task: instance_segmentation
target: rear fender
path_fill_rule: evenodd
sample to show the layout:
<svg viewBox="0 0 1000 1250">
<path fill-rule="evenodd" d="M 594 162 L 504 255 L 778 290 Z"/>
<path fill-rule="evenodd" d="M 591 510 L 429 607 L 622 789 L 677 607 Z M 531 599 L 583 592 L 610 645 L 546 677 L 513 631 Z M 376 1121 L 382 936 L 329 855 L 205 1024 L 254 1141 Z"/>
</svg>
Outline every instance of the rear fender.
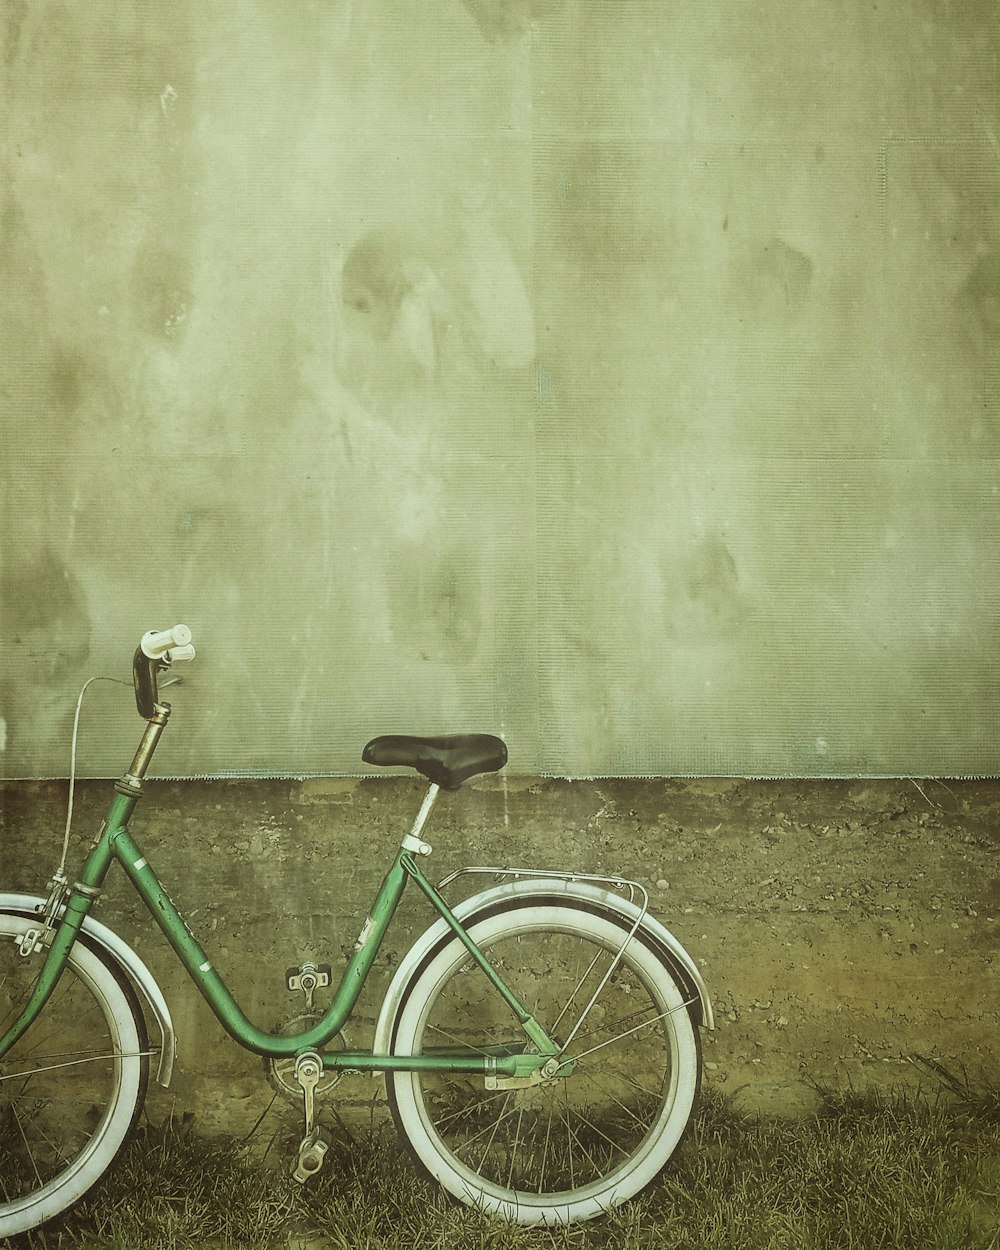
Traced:
<svg viewBox="0 0 1000 1250">
<path fill-rule="evenodd" d="M 542 898 L 581 904 L 609 913 L 630 928 L 639 920 L 638 932 L 676 974 L 686 994 L 692 1000 L 689 1010 L 695 1023 L 709 1029 L 715 1028 L 711 1003 L 703 980 L 695 962 L 676 937 L 648 912 L 644 916 L 637 905 L 615 892 L 569 878 L 533 878 L 518 880 L 481 892 L 455 906 L 452 912 L 467 928 L 497 908 L 517 902 L 531 902 Z M 389 1054 L 396 1019 L 404 1003 L 411 980 L 432 952 L 453 933 L 443 918 L 429 927 L 402 959 L 383 1001 L 373 1041 L 373 1053 Z"/>
<path fill-rule="evenodd" d="M 83 922 L 82 935 L 90 946 L 102 952 L 123 971 L 145 999 L 159 1027 L 161 1038 L 157 1080 L 160 1085 L 169 1086 L 176 1053 L 176 1041 L 170 1013 L 163 995 L 149 969 L 127 943 L 107 927 L 87 916 Z M 46 900 L 39 897 L 16 893 L 0 893 L 0 912 L 22 916 L 31 919 L 40 919 L 44 912 Z"/>
</svg>

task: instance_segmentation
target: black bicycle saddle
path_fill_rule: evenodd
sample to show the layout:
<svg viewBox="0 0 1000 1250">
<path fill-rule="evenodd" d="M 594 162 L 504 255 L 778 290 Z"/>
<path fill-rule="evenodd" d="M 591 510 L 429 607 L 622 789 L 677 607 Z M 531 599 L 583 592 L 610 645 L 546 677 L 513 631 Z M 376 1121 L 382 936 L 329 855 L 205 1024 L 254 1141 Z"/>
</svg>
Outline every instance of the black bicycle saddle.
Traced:
<svg viewBox="0 0 1000 1250">
<path fill-rule="evenodd" d="M 447 790 L 458 790 L 464 782 L 477 775 L 501 769 L 508 760 L 506 745 L 500 738 L 486 734 L 464 734 L 450 736 L 422 737 L 403 735 L 387 735 L 374 738 L 364 748 L 362 758 L 365 763 L 383 767 L 405 766 L 414 768 L 429 780 Z"/>
</svg>

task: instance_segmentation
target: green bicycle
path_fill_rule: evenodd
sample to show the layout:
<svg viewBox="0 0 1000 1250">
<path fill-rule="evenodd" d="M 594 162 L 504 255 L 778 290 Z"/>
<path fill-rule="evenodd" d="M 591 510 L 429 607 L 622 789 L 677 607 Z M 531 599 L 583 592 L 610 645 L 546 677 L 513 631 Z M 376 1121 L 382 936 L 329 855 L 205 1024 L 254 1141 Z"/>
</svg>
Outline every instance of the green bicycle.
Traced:
<svg viewBox="0 0 1000 1250">
<path fill-rule="evenodd" d="M 120 937 L 88 915 L 114 860 L 119 863 L 227 1033 L 240 1045 L 261 1056 L 302 1107 L 303 1135 L 292 1173 L 303 1182 L 321 1168 L 328 1141 L 316 1118 L 317 1099 L 337 1072 L 384 1072 L 391 1115 L 420 1168 L 456 1199 L 513 1222 L 553 1224 L 587 1220 L 631 1198 L 655 1179 L 681 1140 L 694 1108 L 701 1078 L 700 1027 L 713 1028 L 712 1008 L 697 966 L 678 941 L 649 913 L 647 893 L 638 882 L 532 869 L 466 868 L 434 886 L 418 864 L 430 852 L 423 831 L 438 794 L 504 766 L 507 756 L 503 740 L 486 734 L 425 738 L 387 735 L 368 742 L 362 757 L 369 765 L 413 767 L 431 783 L 419 811 L 381 885 L 328 1009 L 306 1014 L 301 1033 L 267 1033 L 248 1021 L 127 829 L 171 706 L 159 700 L 158 677 L 173 664 L 195 656 L 187 626 L 145 634 L 132 662 L 136 704 L 146 726 L 130 768 L 116 784 L 108 813 L 76 882 L 57 870 L 46 898 L 0 892 L 0 1238 L 37 1227 L 77 1202 L 111 1166 L 139 1116 L 152 1067 L 162 1086 L 171 1080 L 176 1040 L 168 1006 L 147 967 Z M 438 916 L 400 962 L 382 1005 L 370 1052 L 333 1044 L 348 1020 L 408 882 L 424 895 Z M 306 963 L 286 974 L 289 988 L 311 996 L 331 982 L 330 968 Z M 441 894 L 456 876 L 490 874 L 495 882 L 451 908 Z"/>
</svg>

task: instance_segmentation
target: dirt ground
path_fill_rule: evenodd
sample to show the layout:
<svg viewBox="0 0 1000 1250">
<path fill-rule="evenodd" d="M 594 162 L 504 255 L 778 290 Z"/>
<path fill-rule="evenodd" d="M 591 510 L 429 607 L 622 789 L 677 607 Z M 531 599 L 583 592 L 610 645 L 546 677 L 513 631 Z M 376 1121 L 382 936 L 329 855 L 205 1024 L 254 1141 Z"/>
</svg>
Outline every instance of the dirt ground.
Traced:
<svg viewBox="0 0 1000 1250">
<path fill-rule="evenodd" d="M 735 779 L 570 781 L 502 776 L 478 782 L 440 801 L 427 834 L 435 849 L 428 871 L 439 879 L 463 863 L 545 867 L 629 876 L 649 889 L 652 909 L 698 961 L 709 988 L 718 1028 L 705 1036 L 705 1080 L 747 1109 L 795 1115 L 817 1106 L 815 1083 L 859 1088 L 929 1079 L 923 1056 L 970 1080 L 1000 1080 L 998 959 L 1000 781 L 771 781 Z M 252 1021 L 271 1028 L 303 1010 L 283 986 L 284 969 L 312 957 L 342 968 L 385 868 L 422 795 L 420 783 L 406 778 L 151 783 L 132 825 L 133 834 Z M 151 1115 L 194 1113 L 205 1127 L 241 1132 L 253 1124 L 271 1097 L 258 1060 L 231 1045 L 117 872 L 96 915 L 132 942 L 158 978 L 172 1010 L 180 1052 L 173 1086 L 151 1094 Z M 5 887 L 41 892 L 61 841 L 65 787 L 59 783 L 8 783 L 0 787 L 0 866 Z M 393 964 L 431 919 L 422 900 L 406 899 L 350 1029 L 352 1044 L 367 1042 Z M 348 1076 L 337 1090 L 346 1118 L 381 1115 L 381 1081 Z M 87 782 L 78 791 L 79 855 L 108 798 L 108 783 Z"/>
</svg>

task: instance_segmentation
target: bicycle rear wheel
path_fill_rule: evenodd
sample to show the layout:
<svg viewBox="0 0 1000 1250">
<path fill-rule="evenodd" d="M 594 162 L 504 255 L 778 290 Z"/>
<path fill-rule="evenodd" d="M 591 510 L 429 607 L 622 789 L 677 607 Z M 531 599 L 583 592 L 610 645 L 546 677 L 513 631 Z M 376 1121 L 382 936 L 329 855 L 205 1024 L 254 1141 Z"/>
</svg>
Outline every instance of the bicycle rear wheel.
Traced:
<svg viewBox="0 0 1000 1250">
<path fill-rule="evenodd" d="M 141 1010 L 129 986 L 92 950 L 78 940 L 49 1002 L 23 1038 L 0 1061 L 0 1239 L 34 1228 L 75 1204 L 111 1165 L 141 1110 L 148 1077 L 148 1044 Z M 0 1035 L 18 1016 L 41 967 L 41 956 L 22 957 L 16 943 L 36 921 L 0 914 Z"/>
<path fill-rule="evenodd" d="M 541 1084 L 488 1090 L 484 1077 L 442 1073 L 389 1073 L 387 1080 L 391 1112 L 422 1168 L 454 1197 L 498 1216 L 526 1224 L 570 1223 L 591 1218 L 631 1198 L 655 1178 L 680 1142 L 696 1102 L 701 1070 L 700 1042 L 682 988 L 660 956 L 612 915 L 563 901 L 538 902 L 528 899 L 476 922 L 468 932 L 562 1051 L 563 1073 Z M 400 1008 L 393 1036 L 394 1054 L 446 1053 L 494 1054 L 528 1049 L 520 1025 L 459 940 L 449 936 L 416 973 Z"/>
</svg>

